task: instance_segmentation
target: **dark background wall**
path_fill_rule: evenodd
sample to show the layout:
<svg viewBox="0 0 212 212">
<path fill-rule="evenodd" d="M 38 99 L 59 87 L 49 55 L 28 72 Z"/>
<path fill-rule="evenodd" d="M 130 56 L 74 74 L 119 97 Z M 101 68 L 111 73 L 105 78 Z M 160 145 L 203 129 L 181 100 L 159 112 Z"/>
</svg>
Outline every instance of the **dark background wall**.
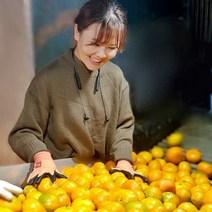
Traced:
<svg viewBox="0 0 212 212">
<path fill-rule="evenodd" d="M 130 84 L 132 104 L 136 118 L 135 143 L 139 143 L 138 148 L 144 148 L 143 143 L 153 144 L 174 130 L 190 107 L 194 107 L 208 111 L 210 108 L 210 98 L 212 82 L 211 73 L 212 62 L 211 49 L 211 21 L 212 5 L 211 0 L 131 0 L 117 0 L 127 12 L 128 20 L 128 38 L 125 51 L 113 60 L 122 68 L 125 75 Z M 32 0 L 32 13 L 35 55 L 35 67 L 37 72 L 45 65 L 62 53 L 68 48 L 72 46 L 72 29 L 73 19 L 78 9 L 86 0 L 71 1 L 63 0 L 58 1 L 56 0 Z"/>
</svg>

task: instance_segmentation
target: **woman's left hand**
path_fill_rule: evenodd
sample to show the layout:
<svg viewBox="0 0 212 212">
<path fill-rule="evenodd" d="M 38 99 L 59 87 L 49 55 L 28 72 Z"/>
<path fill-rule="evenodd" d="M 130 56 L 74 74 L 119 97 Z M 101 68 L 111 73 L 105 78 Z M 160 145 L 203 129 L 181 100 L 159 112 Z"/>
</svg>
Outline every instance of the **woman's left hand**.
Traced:
<svg viewBox="0 0 212 212">
<path fill-rule="evenodd" d="M 129 179 L 135 179 L 135 177 L 140 177 L 144 182 L 148 183 L 148 179 L 144 176 L 136 172 L 135 171 L 132 165 L 129 161 L 125 160 L 119 160 L 117 163 L 116 167 L 110 170 L 110 173 L 113 173 L 119 171 L 125 174 L 125 176 Z"/>
</svg>

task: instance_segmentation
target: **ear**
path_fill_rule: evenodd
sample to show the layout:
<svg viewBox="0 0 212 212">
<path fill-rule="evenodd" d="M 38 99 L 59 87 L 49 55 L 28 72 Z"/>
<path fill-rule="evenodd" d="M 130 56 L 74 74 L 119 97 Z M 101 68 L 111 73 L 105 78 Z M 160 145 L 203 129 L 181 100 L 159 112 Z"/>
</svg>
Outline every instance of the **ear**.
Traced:
<svg viewBox="0 0 212 212">
<path fill-rule="evenodd" d="M 78 30 L 78 25 L 76 24 L 74 24 L 74 40 L 77 41 L 79 40 L 80 34 Z"/>
</svg>

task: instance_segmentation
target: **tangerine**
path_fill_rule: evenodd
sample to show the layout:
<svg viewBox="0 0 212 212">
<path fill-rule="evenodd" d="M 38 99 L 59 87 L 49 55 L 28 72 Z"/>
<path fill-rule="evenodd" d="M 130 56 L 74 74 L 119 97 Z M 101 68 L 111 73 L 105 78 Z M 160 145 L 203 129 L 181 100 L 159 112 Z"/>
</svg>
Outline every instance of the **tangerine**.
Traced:
<svg viewBox="0 0 212 212">
<path fill-rule="evenodd" d="M 205 173 L 209 178 L 212 177 L 212 164 L 208 162 L 204 161 L 202 161 L 198 163 L 197 167 L 197 171 L 199 171 Z"/>
<path fill-rule="evenodd" d="M 184 202 L 189 202 L 191 198 L 191 193 L 189 189 L 190 188 L 185 187 L 181 187 L 176 189 L 176 193 L 179 198 L 181 203 Z"/>
<path fill-rule="evenodd" d="M 150 151 L 150 153 L 151 153 L 153 158 L 156 159 L 163 158 L 164 154 L 164 152 L 163 148 L 162 148 L 158 146 L 154 146 Z"/>
<path fill-rule="evenodd" d="M 154 181 L 156 181 L 162 178 L 163 174 L 164 173 L 160 170 L 154 169 L 156 170 L 153 170 L 148 173 L 148 177 L 147 177 L 150 183 Z"/>
<path fill-rule="evenodd" d="M 195 190 L 190 193 L 192 193 L 191 196 L 191 202 L 198 208 L 199 208 L 203 205 L 203 201 L 204 193 L 205 193 L 203 189 L 200 189 L 196 190 L 195 192 Z"/>
<path fill-rule="evenodd" d="M 146 198 L 148 197 L 152 197 L 160 200 L 162 199 L 162 194 L 161 190 L 157 187 L 155 186 L 151 186 L 151 185 L 149 186 L 144 189 L 144 193 Z"/>
<path fill-rule="evenodd" d="M 183 209 L 186 211 L 193 212 L 198 212 L 198 209 L 190 202 L 185 202 L 181 203 L 178 207 L 178 208 Z"/>
<path fill-rule="evenodd" d="M 212 203 L 212 189 L 211 189 L 206 192 L 205 193 L 202 201 L 204 205 L 205 204 Z"/>
<path fill-rule="evenodd" d="M 200 208 L 200 210 L 198 211 L 203 212 L 211 212 L 212 210 L 212 203 L 209 203 L 204 205 Z"/>
<path fill-rule="evenodd" d="M 167 162 L 172 162 L 170 163 L 178 164 L 182 161 L 184 160 L 184 156 L 185 156 L 183 148 L 178 146 L 175 146 L 171 147 L 166 150 L 165 157 Z"/>
<path fill-rule="evenodd" d="M 142 190 L 142 187 L 140 183 L 139 182 L 132 179 L 128 179 L 130 180 L 125 181 L 122 186 L 123 189 L 138 190 Z"/>
<path fill-rule="evenodd" d="M 150 170 L 156 170 L 154 169 L 160 170 L 162 167 L 161 163 L 157 160 L 155 159 L 156 160 L 151 160 L 148 164 L 149 171 Z"/>
<path fill-rule="evenodd" d="M 106 162 L 105 167 L 108 171 L 111 170 L 111 169 L 116 167 L 116 165 L 114 161 L 110 160 Z"/>
<path fill-rule="evenodd" d="M 162 202 L 164 203 L 169 202 L 174 203 L 177 207 L 179 205 L 180 201 L 179 197 L 174 193 L 172 192 L 163 192 L 162 195 Z"/>
<path fill-rule="evenodd" d="M 197 149 L 191 148 L 192 149 L 188 149 L 185 154 L 185 158 L 188 162 L 193 163 L 197 163 L 201 160 L 202 156 L 202 155 L 201 151 Z"/>
<path fill-rule="evenodd" d="M 149 163 L 152 159 L 152 154 L 148 151 L 142 151 L 138 153 L 138 156 L 142 156 L 146 162 L 147 163 Z"/>
<path fill-rule="evenodd" d="M 162 171 L 166 172 L 175 173 L 179 170 L 178 169 L 177 165 L 173 164 L 175 163 L 168 162 L 167 163 L 163 165 L 162 170 Z"/>
<path fill-rule="evenodd" d="M 175 192 L 175 182 L 173 180 L 161 178 L 162 179 L 158 180 L 156 184 L 161 191 L 164 192 L 166 191 Z"/>
<path fill-rule="evenodd" d="M 166 138 L 166 142 L 169 147 L 176 146 L 180 146 L 182 144 L 183 140 L 183 134 L 179 132 L 175 132 L 171 134 Z"/>
</svg>

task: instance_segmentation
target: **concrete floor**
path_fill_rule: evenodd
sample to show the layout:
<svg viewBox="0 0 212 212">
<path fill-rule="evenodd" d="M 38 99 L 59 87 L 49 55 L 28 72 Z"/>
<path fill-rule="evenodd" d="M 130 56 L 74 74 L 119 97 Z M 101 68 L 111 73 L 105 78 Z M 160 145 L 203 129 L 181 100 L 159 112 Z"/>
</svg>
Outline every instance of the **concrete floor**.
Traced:
<svg viewBox="0 0 212 212">
<path fill-rule="evenodd" d="M 190 148 L 197 148 L 202 151 L 203 156 L 202 160 L 209 161 L 207 162 L 212 162 L 212 114 L 208 113 L 209 112 L 194 110 L 184 119 L 182 125 L 175 130 L 175 131 L 180 132 L 184 135 L 183 148 L 186 150 Z M 164 138 L 164 140 L 157 144 L 165 149 L 167 148 L 167 147 L 166 143 Z"/>
</svg>

